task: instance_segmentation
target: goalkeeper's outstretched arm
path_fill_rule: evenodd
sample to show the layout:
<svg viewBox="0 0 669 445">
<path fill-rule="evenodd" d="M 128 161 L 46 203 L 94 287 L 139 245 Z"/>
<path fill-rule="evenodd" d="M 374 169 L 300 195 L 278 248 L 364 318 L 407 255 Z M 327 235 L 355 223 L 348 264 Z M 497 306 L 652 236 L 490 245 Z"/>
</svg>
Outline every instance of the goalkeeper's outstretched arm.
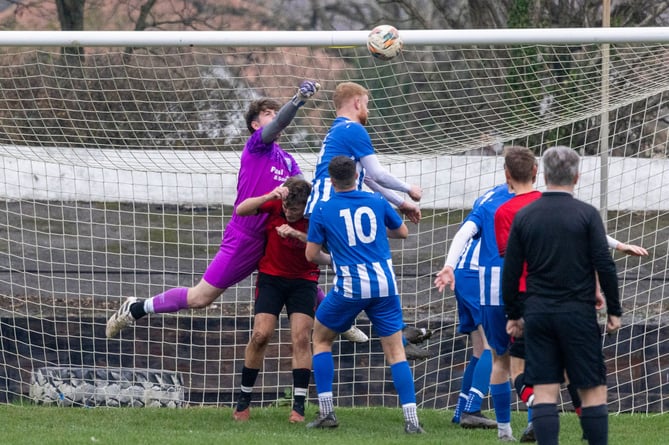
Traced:
<svg viewBox="0 0 669 445">
<path fill-rule="evenodd" d="M 304 80 L 300 85 L 296 93 L 277 113 L 276 117 L 267 125 L 262 129 L 262 139 L 265 144 L 269 143 L 277 139 L 280 133 L 291 123 L 300 107 L 306 103 L 306 101 L 316 93 L 321 85 L 314 81 Z"/>
</svg>

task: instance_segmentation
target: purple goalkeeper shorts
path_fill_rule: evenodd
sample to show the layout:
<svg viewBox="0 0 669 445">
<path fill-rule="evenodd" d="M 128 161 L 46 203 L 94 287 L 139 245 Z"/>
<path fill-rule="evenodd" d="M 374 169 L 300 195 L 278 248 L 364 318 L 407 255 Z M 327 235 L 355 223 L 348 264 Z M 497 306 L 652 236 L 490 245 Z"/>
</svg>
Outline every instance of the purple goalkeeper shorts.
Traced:
<svg viewBox="0 0 669 445">
<path fill-rule="evenodd" d="M 225 229 L 219 250 L 209 265 L 203 276 L 204 281 L 219 289 L 226 289 L 238 283 L 251 275 L 257 268 L 258 263 L 264 252 L 265 242 L 264 232 L 252 234 L 247 233 L 238 227 L 229 224 Z"/>
</svg>

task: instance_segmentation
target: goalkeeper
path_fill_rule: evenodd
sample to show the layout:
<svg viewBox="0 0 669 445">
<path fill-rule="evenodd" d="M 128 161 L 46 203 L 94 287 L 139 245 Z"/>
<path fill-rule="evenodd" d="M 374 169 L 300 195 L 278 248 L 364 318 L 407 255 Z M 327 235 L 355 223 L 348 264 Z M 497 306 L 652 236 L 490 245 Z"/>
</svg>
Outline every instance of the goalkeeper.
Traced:
<svg viewBox="0 0 669 445">
<path fill-rule="evenodd" d="M 134 325 L 135 321 L 151 313 L 171 313 L 186 309 L 197 309 L 206 307 L 214 301 L 228 288 L 238 283 L 255 271 L 265 248 L 265 227 L 268 217 L 267 213 L 242 218 L 233 211 L 233 216 L 225 228 L 220 248 L 197 285 L 189 288 L 181 287 L 173 288 L 140 302 L 136 297 L 129 297 L 106 323 L 106 337 L 114 337 L 124 328 Z M 296 94 L 283 106 L 274 99 L 264 98 L 252 101 L 245 115 L 246 124 L 251 135 L 246 143 L 241 156 L 237 187 L 237 195 L 234 208 L 245 199 L 270 192 L 290 177 L 302 177 L 302 173 L 295 159 L 281 148 L 277 141 L 280 134 L 292 121 L 300 107 L 318 91 L 319 84 L 305 79 L 300 85 Z"/>
</svg>

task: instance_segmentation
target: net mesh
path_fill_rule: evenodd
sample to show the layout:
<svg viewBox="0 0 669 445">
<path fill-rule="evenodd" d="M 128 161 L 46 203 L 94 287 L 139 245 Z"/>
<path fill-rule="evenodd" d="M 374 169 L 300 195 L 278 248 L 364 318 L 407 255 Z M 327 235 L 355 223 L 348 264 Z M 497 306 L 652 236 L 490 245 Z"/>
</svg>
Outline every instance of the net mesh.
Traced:
<svg viewBox="0 0 669 445">
<path fill-rule="evenodd" d="M 611 237 L 648 248 L 650 257 L 634 258 L 615 253 L 626 316 L 620 334 L 603 338 L 609 376 L 611 411 L 665 412 L 669 358 L 666 344 L 667 274 L 669 229 L 666 97 L 669 82 L 666 44 L 611 44 L 608 98 L 601 100 L 602 48 L 598 45 L 496 45 L 468 47 L 425 46 L 406 48 L 400 56 L 386 63 L 370 57 L 364 48 L 136 48 L 130 53 L 111 48 L 86 49 L 83 55 L 63 55 L 58 49 L 2 48 L 0 72 L 0 321 L 4 360 L 0 369 L 1 400 L 16 401 L 28 396 L 33 371 L 46 367 L 163 370 L 182 374 L 187 404 L 230 404 L 234 397 L 252 324 L 253 276 L 227 291 L 207 309 L 144 318 L 118 339 L 105 340 L 105 321 L 127 296 L 148 297 L 175 286 L 191 286 L 197 283 L 217 249 L 234 200 L 239 157 L 248 133 L 242 117 L 250 100 L 264 95 L 287 101 L 302 79 L 317 79 L 323 87 L 282 134 L 281 143 L 310 179 L 322 139 L 334 116 L 331 98 L 336 83 L 355 80 L 371 90 L 369 131 L 382 163 L 400 179 L 423 186 L 422 222 L 411 226 L 409 239 L 391 244 L 407 323 L 435 331 L 424 345 L 435 356 L 412 363 L 420 407 L 454 407 L 470 349 L 466 337 L 458 334 L 455 300 L 451 293 L 440 294 L 433 286 L 434 273 L 442 267 L 449 242 L 477 196 L 504 180 L 500 153 L 505 144 L 522 144 L 539 154 L 552 145 L 570 145 L 584 155 L 578 197 L 600 207 L 602 193 L 606 196 L 605 220 Z M 378 340 L 363 315 L 356 324 L 373 338 L 367 343 L 335 342 L 336 395 L 338 405 L 392 405 L 398 403 Z M 257 383 L 255 401 L 266 404 L 287 400 L 292 382 L 288 320 L 282 315 Z M 600 122 L 607 111 L 610 158 L 600 157 Z M 327 290 L 333 276 L 325 269 L 321 283 Z M 601 159 L 607 159 L 606 182 L 601 179 Z M 61 374 L 44 384 L 60 386 Z"/>
</svg>

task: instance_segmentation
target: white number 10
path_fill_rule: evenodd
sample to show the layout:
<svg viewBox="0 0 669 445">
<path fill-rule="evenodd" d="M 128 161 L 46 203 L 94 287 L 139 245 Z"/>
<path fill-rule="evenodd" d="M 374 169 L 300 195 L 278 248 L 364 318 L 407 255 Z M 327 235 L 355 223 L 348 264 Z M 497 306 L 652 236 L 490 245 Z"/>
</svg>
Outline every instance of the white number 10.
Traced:
<svg viewBox="0 0 669 445">
<path fill-rule="evenodd" d="M 357 239 L 362 243 L 366 244 L 374 242 L 377 229 L 377 223 L 376 216 L 370 207 L 360 207 L 355 210 L 355 214 L 351 216 L 351 209 L 341 209 L 339 215 L 343 218 L 345 223 L 349 246 L 357 246 Z M 362 219 L 365 214 L 369 220 L 369 233 L 365 233 L 362 223 Z"/>
</svg>

